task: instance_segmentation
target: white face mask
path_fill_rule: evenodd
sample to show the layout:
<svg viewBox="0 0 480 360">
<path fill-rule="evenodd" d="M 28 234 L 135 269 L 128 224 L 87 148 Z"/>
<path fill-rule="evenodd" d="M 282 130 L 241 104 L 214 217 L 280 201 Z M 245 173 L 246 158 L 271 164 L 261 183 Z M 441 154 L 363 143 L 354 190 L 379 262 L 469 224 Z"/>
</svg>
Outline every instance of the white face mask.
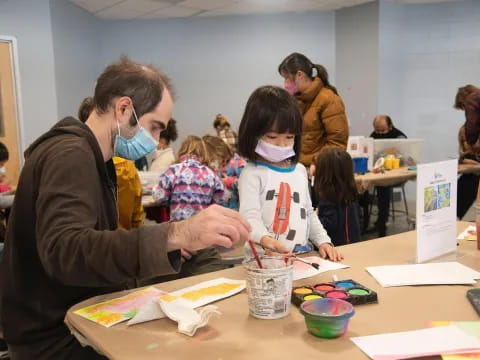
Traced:
<svg viewBox="0 0 480 360">
<path fill-rule="evenodd" d="M 293 148 L 294 144 L 293 143 L 289 146 L 283 147 L 271 144 L 261 139 L 260 138 L 254 151 L 264 159 L 271 162 L 280 162 L 295 156 L 295 152 Z"/>
<path fill-rule="evenodd" d="M 4 166 L 0 168 L 0 176 L 5 176 L 6 174 L 6 170 L 5 166 Z"/>
</svg>

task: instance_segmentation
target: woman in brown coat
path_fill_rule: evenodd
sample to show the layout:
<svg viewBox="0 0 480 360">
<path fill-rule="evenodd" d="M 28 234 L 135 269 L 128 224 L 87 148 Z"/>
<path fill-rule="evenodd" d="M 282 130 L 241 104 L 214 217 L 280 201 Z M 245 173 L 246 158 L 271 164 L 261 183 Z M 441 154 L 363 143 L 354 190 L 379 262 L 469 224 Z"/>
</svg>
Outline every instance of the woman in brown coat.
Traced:
<svg viewBox="0 0 480 360">
<path fill-rule="evenodd" d="M 346 149 L 349 134 L 348 125 L 344 104 L 335 87 L 329 83 L 327 70 L 321 65 L 314 64 L 304 55 L 297 53 L 292 53 L 282 61 L 278 69 L 279 73 L 285 80 L 285 89 L 296 97 L 304 118 L 301 149 L 300 162 L 308 168 L 314 163 L 314 159 L 321 149 L 329 147 L 340 147 Z M 309 169 L 311 174 L 313 169 Z"/>
</svg>

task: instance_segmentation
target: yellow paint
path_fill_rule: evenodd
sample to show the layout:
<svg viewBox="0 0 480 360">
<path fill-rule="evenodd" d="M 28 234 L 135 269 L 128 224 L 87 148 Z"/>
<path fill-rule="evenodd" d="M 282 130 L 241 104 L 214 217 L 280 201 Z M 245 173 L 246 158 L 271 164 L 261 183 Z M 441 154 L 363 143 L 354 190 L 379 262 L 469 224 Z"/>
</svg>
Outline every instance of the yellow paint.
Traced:
<svg viewBox="0 0 480 360">
<path fill-rule="evenodd" d="M 240 284 L 222 283 L 217 285 L 211 286 L 204 288 L 187 292 L 181 295 L 181 297 L 187 300 L 192 301 L 196 301 L 204 297 L 211 296 L 224 295 L 237 288 L 242 285 Z"/>
<path fill-rule="evenodd" d="M 400 167 L 400 160 L 399 158 L 395 158 L 394 160 L 393 158 L 392 164 L 392 168 L 395 169 L 399 169 Z"/>
<path fill-rule="evenodd" d="M 307 288 L 298 288 L 293 291 L 297 294 L 311 294 L 313 291 L 311 289 Z"/>
<path fill-rule="evenodd" d="M 166 302 L 171 302 L 177 300 L 178 298 L 179 297 L 175 296 L 167 294 L 167 295 L 160 296 L 159 299 Z"/>
<path fill-rule="evenodd" d="M 304 300 L 311 300 L 313 299 L 322 298 L 322 296 L 318 295 L 308 295 L 304 297 Z"/>
<path fill-rule="evenodd" d="M 387 169 L 392 169 L 393 167 L 393 159 L 391 158 L 386 158 L 384 162 L 384 167 Z"/>
</svg>

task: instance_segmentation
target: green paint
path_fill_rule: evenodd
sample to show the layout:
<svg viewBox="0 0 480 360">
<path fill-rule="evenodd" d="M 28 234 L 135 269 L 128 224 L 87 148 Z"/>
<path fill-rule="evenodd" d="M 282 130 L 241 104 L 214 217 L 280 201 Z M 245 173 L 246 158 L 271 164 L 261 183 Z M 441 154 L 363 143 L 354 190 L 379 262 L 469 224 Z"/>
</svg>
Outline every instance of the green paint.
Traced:
<svg viewBox="0 0 480 360">
<path fill-rule="evenodd" d="M 358 289 L 359 288 L 355 289 L 352 289 L 348 290 L 348 293 L 352 295 L 368 295 L 369 293 L 369 291 L 362 289 Z"/>
</svg>

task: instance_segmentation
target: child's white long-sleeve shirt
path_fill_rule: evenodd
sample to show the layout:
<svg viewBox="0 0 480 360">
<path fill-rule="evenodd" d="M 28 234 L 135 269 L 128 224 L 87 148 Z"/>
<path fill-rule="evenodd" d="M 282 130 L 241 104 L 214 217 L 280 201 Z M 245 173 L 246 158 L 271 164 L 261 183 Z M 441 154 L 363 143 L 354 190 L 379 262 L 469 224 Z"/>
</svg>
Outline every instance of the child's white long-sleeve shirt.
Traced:
<svg viewBox="0 0 480 360">
<path fill-rule="evenodd" d="M 330 238 L 320 222 L 312 207 L 308 184 L 307 172 L 303 164 L 295 164 L 288 168 L 278 168 L 271 165 L 259 162 L 255 163 L 249 162 L 245 167 L 239 179 L 240 213 L 250 224 L 252 228 L 251 238 L 256 243 L 260 243 L 260 239 L 264 236 L 269 236 L 276 239 L 288 249 L 293 250 L 296 244 L 305 246 L 309 240 L 317 246 L 323 243 L 331 243 Z"/>
</svg>

